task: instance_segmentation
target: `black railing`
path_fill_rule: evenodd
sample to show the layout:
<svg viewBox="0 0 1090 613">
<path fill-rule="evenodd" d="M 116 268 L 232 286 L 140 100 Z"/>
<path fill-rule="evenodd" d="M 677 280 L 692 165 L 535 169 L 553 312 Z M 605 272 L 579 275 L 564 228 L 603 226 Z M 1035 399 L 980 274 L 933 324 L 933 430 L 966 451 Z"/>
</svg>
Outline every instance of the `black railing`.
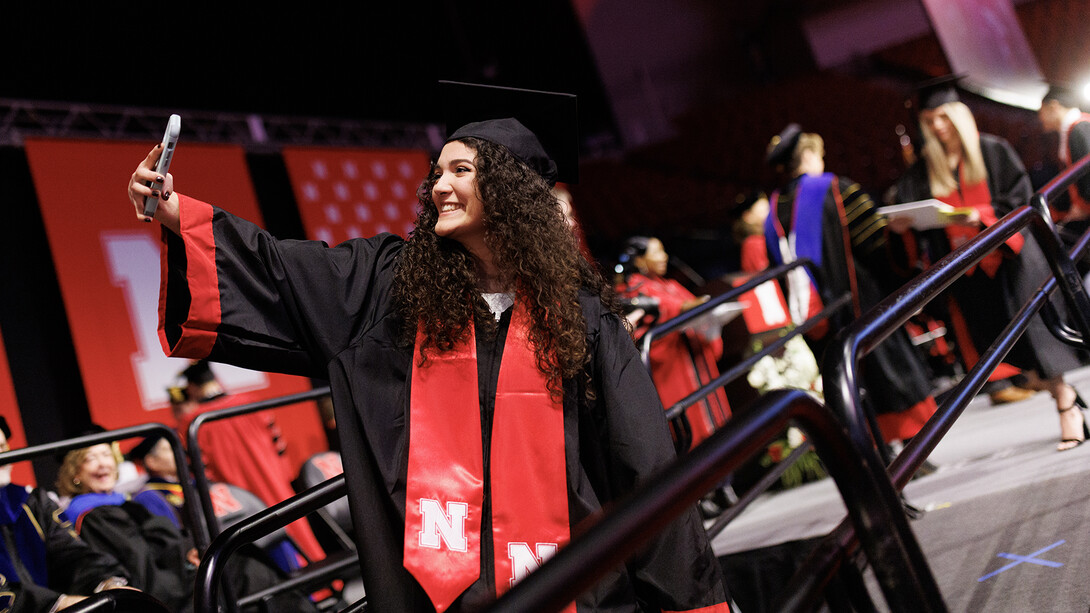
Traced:
<svg viewBox="0 0 1090 613">
<path fill-rule="evenodd" d="M 1047 203 L 1090 170 L 1090 155 L 1036 193 L 1028 205 L 1016 209 L 932 266 L 845 329 L 839 339 L 840 352 L 827 356 L 824 372 L 826 403 L 844 419 L 851 439 L 880 495 L 862 509 L 870 525 L 888 520 L 888 534 L 868 532 L 853 534 L 846 522 L 836 531 L 843 555 L 847 555 L 857 535 L 868 558 L 889 555 L 897 557 L 905 572 L 892 576 L 876 575 L 888 603 L 896 610 L 903 604 L 892 596 L 896 585 L 906 580 L 913 582 L 917 595 L 909 609 L 920 611 L 946 611 L 940 592 L 903 512 L 890 512 L 903 508 L 897 493 L 906 485 L 1026 329 L 1033 317 L 1045 307 L 1044 319 L 1058 339 L 1086 348 L 1090 333 L 1090 301 L 1070 255 L 1053 224 Z M 873 430 L 859 393 L 857 374 L 859 361 L 917 312 L 986 256 L 1028 225 L 1053 273 L 1032 296 L 965 377 L 947 396 L 936 412 L 887 469 L 876 451 L 879 434 Z M 805 576 L 830 576 L 828 565 L 841 565 L 844 560 L 831 556 L 803 566 L 796 575 L 795 585 L 805 584 Z M 1058 287 L 1061 291 L 1068 316 L 1074 320 L 1075 330 L 1062 321 L 1049 299 Z M 806 610 L 816 596 L 811 590 L 809 601 L 793 595 L 784 610 Z M 1089 238 L 1083 236 L 1072 251 L 1077 255 L 1085 250 Z"/>
<path fill-rule="evenodd" d="M 206 474 L 203 455 L 198 442 L 201 429 L 208 424 L 244 415 L 326 397 L 330 392 L 328 385 L 312 390 L 211 411 L 200 414 L 190 423 L 187 433 L 188 447 L 195 476 L 195 486 L 212 540 L 198 570 L 207 569 L 198 578 L 194 593 L 194 602 L 206 608 L 197 610 L 215 611 L 212 605 L 218 597 L 219 579 L 227 559 L 244 542 L 252 542 L 316 511 L 346 494 L 343 485 L 343 475 L 330 480 L 340 482 L 339 494 L 322 498 L 325 502 L 315 505 L 308 504 L 316 497 L 307 494 L 328 483 L 322 484 L 243 519 L 224 531 L 215 513 L 210 493 L 211 485 Z M 292 573 L 291 577 L 267 589 L 235 599 L 232 594 L 225 594 L 229 611 L 236 611 L 291 589 L 320 586 L 335 578 L 358 575 L 358 555 L 353 551 L 318 561 L 308 560 L 307 566 Z M 233 535 L 226 543 L 219 537 Z"/>
<path fill-rule="evenodd" d="M 685 410 L 696 403 L 750 371 L 755 364 L 765 357 L 776 353 L 785 347 L 793 338 L 806 333 L 850 304 L 852 299 L 851 294 L 845 293 L 799 325 L 793 325 L 758 351 L 737 363 L 666 409 L 666 419 L 672 423 L 680 448 L 687 450 L 691 443 L 691 430 Z M 792 270 L 802 267 L 814 270 L 814 264 L 806 257 L 793 262 L 760 272 L 728 291 L 691 310 L 650 329 L 642 339 L 641 357 L 648 368 L 650 349 L 654 342 L 674 333 L 680 333 L 687 324 L 720 305 L 733 300 L 765 283 L 776 283 Z M 738 495 L 738 500 L 719 515 L 706 529 L 710 537 L 716 536 L 754 500 L 774 485 L 780 477 L 813 446 L 805 442 L 764 474 L 760 479 Z"/>
<path fill-rule="evenodd" d="M 224 529 L 215 539 L 205 553 L 197 570 L 197 581 L 194 593 L 195 610 L 199 612 L 214 612 L 221 580 L 228 558 L 242 546 L 255 541 L 346 495 L 345 479 L 343 474 L 318 484 L 287 500 L 276 504 Z M 352 555 L 339 557 L 299 577 L 291 579 L 268 590 L 248 596 L 237 603 L 239 607 L 258 602 L 272 594 L 302 586 L 309 586 L 338 575 L 349 567 L 358 564 L 358 556 Z"/>
<path fill-rule="evenodd" d="M 201 515 L 192 501 L 196 499 L 194 486 L 191 480 L 186 456 L 179 435 L 172 429 L 161 423 L 149 423 L 140 425 L 84 435 L 51 443 L 47 443 L 0 453 L 0 465 L 4 465 L 84 448 L 103 443 L 110 443 L 137 437 L 145 437 L 158 434 L 169 441 L 177 468 L 177 475 L 185 497 L 185 508 L 196 546 L 201 550 L 209 544 L 208 534 Z"/>
<path fill-rule="evenodd" d="M 851 303 L 851 294 L 844 294 L 824 307 L 821 311 L 800 324 L 795 325 L 760 350 L 709 381 L 666 409 L 666 417 L 675 426 L 675 432 L 684 434 L 691 431 L 685 415 L 685 410 L 746 373 L 761 359 L 780 350 L 793 338 L 809 331 Z M 814 264 L 807 258 L 801 258 L 793 262 L 766 270 L 754 275 L 741 284 L 680 315 L 649 329 L 640 340 L 641 356 L 645 366 L 650 369 L 650 349 L 654 343 L 675 333 L 680 333 L 694 321 L 709 313 L 720 305 L 737 299 L 744 294 L 768 282 L 775 283 L 792 270 L 802 267 L 814 270 Z M 687 449 L 689 441 L 684 441 L 682 447 Z"/>
<path fill-rule="evenodd" d="M 858 512 L 876 494 L 858 455 L 854 453 L 838 420 L 822 405 L 805 392 L 780 390 L 766 393 L 752 410 L 735 416 L 723 427 L 632 495 L 497 601 L 490 612 L 558 611 L 644 545 L 644 538 L 656 533 L 687 509 L 702 495 L 750 458 L 759 453 L 791 422 L 805 432 L 842 494 L 858 530 L 869 530 L 874 527 L 860 523 L 866 518 Z M 898 561 L 888 556 L 874 560 L 874 565 L 890 575 L 899 572 L 899 567 L 884 568 Z M 897 595 L 909 602 L 913 596 L 909 585 L 900 585 Z"/>
</svg>

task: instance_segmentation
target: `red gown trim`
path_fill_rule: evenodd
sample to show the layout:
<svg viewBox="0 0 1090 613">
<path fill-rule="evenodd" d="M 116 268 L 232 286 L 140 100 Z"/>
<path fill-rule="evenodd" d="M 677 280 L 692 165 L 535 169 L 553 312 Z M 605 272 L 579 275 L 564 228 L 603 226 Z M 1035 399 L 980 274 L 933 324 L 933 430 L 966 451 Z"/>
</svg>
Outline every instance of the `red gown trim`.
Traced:
<svg viewBox="0 0 1090 613">
<path fill-rule="evenodd" d="M 186 258 L 186 272 L 191 293 L 190 309 L 186 320 L 181 327 L 182 334 L 172 347 L 165 334 L 165 317 L 168 270 L 166 235 L 169 230 L 163 229 L 163 248 L 161 252 L 161 280 L 159 303 L 159 338 L 166 355 L 196 358 L 207 356 L 214 346 L 221 317 L 219 288 L 215 257 L 216 253 L 212 222 L 213 210 L 211 205 L 178 193 L 180 220 Z"/>
<path fill-rule="evenodd" d="M 885 441 L 902 440 L 915 436 L 937 409 L 937 405 L 933 396 L 929 396 L 901 412 L 876 415 L 880 430 Z"/>
</svg>

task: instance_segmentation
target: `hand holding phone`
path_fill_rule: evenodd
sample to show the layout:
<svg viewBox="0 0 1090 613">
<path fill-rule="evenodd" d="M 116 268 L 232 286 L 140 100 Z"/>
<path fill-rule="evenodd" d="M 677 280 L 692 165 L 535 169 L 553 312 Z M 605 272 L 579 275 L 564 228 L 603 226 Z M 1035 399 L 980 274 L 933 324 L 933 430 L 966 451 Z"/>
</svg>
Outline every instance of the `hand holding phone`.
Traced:
<svg viewBox="0 0 1090 613">
<path fill-rule="evenodd" d="M 176 114 L 172 114 L 169 119 L 162 143 L 162 151 L 155 169 L 158 176 L 165 178 L 168 173 L 173 153 L 179 137 L 181 121 L 180 116 Z M 148 217 L 153 217 L 159 204 L 159 198 L 152 196 L 145 197 L 143 214 Z M 160 181 L 146 183 L 152 190 L 162 194 L 163 185 Z"/>
</svg>

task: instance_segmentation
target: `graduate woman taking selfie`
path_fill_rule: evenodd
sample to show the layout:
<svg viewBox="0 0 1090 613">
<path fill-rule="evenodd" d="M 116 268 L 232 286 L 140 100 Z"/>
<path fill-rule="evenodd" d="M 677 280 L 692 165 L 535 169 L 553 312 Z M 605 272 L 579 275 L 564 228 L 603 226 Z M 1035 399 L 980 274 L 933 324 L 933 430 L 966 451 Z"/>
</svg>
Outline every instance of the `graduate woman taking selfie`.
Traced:
<svg viewBox="0 0 1090 613">
<path fill-rule="evenodd" d="M 175 193 L 169 176 L 155 218 L 166 228 L 161 337 L 172 355 L 209 359 L 255 369 L 326 378 L 330 381 L 369 607 L 375 611 L 469 611 L 481 609 L 569 541 L 572 527 L 638 486 L 675 458 L 660 402 L 615 306 L 610 287 L 582 256 L 550 187 L 559 177 L 569 180 L 576 166 L 574 96 L 450 84 L 443 100 L 454 128 L 418 193 L 421 209 L 408 240 L 388 233 L 331 247 L 316 241 L 283 241 L 215 206 Z M 728 611 L 719 569 L 694 507 L 569 607 L 569 611 L 660 610 Z M 127 188 L 138 215 L 159 153 L 157 148 L 137 167 Z"/>
</svg>

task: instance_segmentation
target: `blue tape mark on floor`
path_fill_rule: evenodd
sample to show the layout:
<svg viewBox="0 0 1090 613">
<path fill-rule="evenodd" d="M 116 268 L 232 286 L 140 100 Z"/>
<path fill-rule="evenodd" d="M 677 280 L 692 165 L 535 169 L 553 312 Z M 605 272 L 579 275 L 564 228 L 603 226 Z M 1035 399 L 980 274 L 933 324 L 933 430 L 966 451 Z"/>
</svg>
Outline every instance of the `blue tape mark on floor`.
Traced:
<svg viewBox="0 0 1090 613">
<path fill-rule="evenodd" d="M 1023 556 L 1007 553 L 999 553 L 997 556 L 1015 561 L 996 570 L 978 579 L 978 582 L 982 582 L 990 578 L 1025 562 L 1054 568 L 1063 566 L 1063 563 L 1039 559 L 1036 556 L 1048 551 L 1066 542 L 1065 540 L 1061 540 L 1027 556 Z"/>
</svg>

